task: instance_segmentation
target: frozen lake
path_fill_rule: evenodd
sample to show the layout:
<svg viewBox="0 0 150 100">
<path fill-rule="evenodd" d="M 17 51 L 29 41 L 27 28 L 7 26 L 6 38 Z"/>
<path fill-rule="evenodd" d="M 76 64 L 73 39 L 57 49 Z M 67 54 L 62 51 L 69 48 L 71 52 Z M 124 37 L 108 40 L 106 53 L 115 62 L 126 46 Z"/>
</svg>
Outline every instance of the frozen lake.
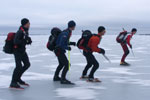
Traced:
<svg viewBox="0 0 150 100">
<path fill-rule="evenodd" d="M 22 91 L 18 90 L 12 90 L 8 88 L 11 80 L 11 76 L 14 68 L 14 59 L 13 55 L 7 55 L 2 52 L 2 47 L 3 47 L 6 36 L 0 36 L 0 100 L 149 100 L 150 96 L 150 43 L 150 36 L 141 36 L 137 35 L 132 39 L 133 49 L 135 54 L 135 58 L 132 53 L 127 57 L 127 61 L 132 65 L 128 67 L 122 67 L 119 65 L 123 52 L 121 46 L 115 41 L 116 35 L 106 35 L 102 40 L 100 46 L 106 50 L 106 54 L 110 59 L 112 63 L 108 63 L 102 55 L 95 53 L 95 55 L 100 64 L 100 68 L 98 70 L 95 75 L 98 78 L 102 80 L 102 83 L 88 83 L 79 79 L 84 68 L 86 64 L 86 60 L 85 59 L 77 48 L 78 47 L 72 47 L 71 56 L 71 69 L 68 73 L 68 78 L 73 82 L 77 84 L 74 86 L 62 85 L 58 82 L 53 82 L 52 80 L 54 72 L 57 66 L 57 59 L 53 53 L 47 50 L 46 43 L 48 39 L 48 35 L 41 35 L 37 36 L 31 36 L 33 40 L 33 44 L 31 46 L 27 46 L 27 51 L 29 55 L 31 63 L 31 67 L 25 74 L 23 77 L 23 80 L 26 80 L 31 86 Z M 80 36 L 76 35 L 77 36 L 72 36 L 71 41 L 77 41 Z"/>
</svg>

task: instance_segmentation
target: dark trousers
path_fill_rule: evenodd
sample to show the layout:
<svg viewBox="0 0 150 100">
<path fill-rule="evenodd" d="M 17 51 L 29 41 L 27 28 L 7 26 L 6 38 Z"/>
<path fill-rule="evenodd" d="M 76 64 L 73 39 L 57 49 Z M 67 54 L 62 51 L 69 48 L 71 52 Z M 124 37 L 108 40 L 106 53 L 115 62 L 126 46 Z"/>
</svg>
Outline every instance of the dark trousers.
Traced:
<svg viewBox="0 0 150 100">
<path fill-rule="evenodd" d="M 59 74 L 62 69 L 61 79 L 64 80 L 66 79 L 66 75 L 69 69 L 69 65 L 68 60 L 65 54 L 66 53 L 59 51 L 61 52 L 55 51 L 55 53 L 57 57 L 59 64 L 57 68 L 56 69 L 54 77 L 59 77 Z"/>
<path fill-rule="evenodd" d="M 121 46 L 124 52 L 123 56 L 122 57 L 121 62 L 125 62 L 125 59 L 129 53 L 129 48 L 128 50 L 127 44 L 123 43 L 121 43 Z"/>
<path fill-rule="evenodd" d="M 87 64 L 84 70 L 83 70 L 83 73 L 82 73 L 83 77 L 84 75 L 87 75 L 88 70 L 92 67 L 91 72 L 90 71 L 89 78 L 94 78 L 94 74 L 99 67 L 99 64 L 93 54 L 89 52 L 85 52 L 85 51 L 83 51 L 83 54 L 85 57 L 86 58 Z M 92 66 L 93 66 L 93 67 Z"/>
<path fill-rule="evenodd" d="M 19 82 L 20 79 L 21 81 L 21 77 L 26 70 L 30 67 L 30 64 L 28 56 L 26 52 L 22 53 L 18 52 L 14 52 L 15 61 L 16 65 L 16 69 L 15 67 L 12 78 L 12 82 L 16 82 L 15 83 Z"/>
</svg>

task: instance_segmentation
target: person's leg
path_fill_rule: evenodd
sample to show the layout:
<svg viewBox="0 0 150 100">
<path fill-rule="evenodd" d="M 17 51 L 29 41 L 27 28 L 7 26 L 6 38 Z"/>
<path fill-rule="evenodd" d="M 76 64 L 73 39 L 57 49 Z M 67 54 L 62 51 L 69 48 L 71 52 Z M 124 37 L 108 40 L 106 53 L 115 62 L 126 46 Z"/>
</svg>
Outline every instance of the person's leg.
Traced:
<svg viewBox="0 0 150 100">
<path fill-rule="evenodd" d="M 65 54 L 63 52 L 61 55 L 60 61 L 61 59 L 61 62 L 64 66 L 62 73 L 61 79 L 64 80 L 66 80 L 66 75 L 69 69 L 69 62 Z"/>
<path fill-rule="evenodd" d="M 22 55 L 22 61 L 24 65 L 21 70 L 19 77 L 19 80 L 17 81 L 21 81 L 21 78 L 24 72 L 30 67 L 30 63 L 29 58 L 26 52 L 23 54 Z"/>
<path fill-rule="evenodd" d="M 125 62 L 125 59 L 129 53 L 129 50 L 126 44 L 121 44 L 122 50 L 123 48 L 124 53 L 122 57 L 121 62 Z"/>
<path fill-rule="evenodd" d="M 61 62 L 61 58 L 59 56 L 57 57 L 59 65 L 58 66 L 56 69 L 55 73 L 54 78 L 58 78 L 59 76 L 60 71 L 61 71 L 64 66 Z"/>
<path fill-rule="evenodd" d="M 21 54 L 16 52 L 15 51 L 14 55 L 16 66 L 13 73 L 12 77 L 12 81 L 11 82 L 10 87 L 20 87 L 17 83 L 19 79 L 19 75 L 22 69 L 22 65 L 21 61 L 22 57 L 21 59 Z"/>
<path fill-rule="evenodd" d="M 61 56 L 60 53 L 61 55 L 61 50 L 60 49 L 56 49 L 54 52 L 58 60 L 59 65 L 57 66 L 54 76 L 53 80 L 56 81 L 60 81 L 61 79 L 59 76 L 60 71 L 61 71 L 64 66 L 61 60 Z"/>
<path fill-rule="evenodd" d="M 69 69 L 69 62 L 64 52 L 63 54 L 62 52 L 61 56 L 60 60 L 61 58 L 61 62 L 64 66 L 61 77 L 61 84 L 75 84 L 70 81 L 66 79 L 66 75 Z"/>
<path fill-rule="evenodd" d="M 92 67 L 92 63 L 89 61 L 91 60 L 89 54 L 85 52 L 83 52 L 84 57 L 85 56 L 87 63 L 87 64 L 83 71 L 82 76 L 86 76 L 89 69 L 90 68 Z"/>
<path fill-rule="evenodd" d="M 93 66 L 89 75 L 89 78 L 94 78 L 94 74 L 99 67 L 99 63 L 98 62 L 92 53 L 90 56 L 91 62 L 93 65 Z"/>
</svg>

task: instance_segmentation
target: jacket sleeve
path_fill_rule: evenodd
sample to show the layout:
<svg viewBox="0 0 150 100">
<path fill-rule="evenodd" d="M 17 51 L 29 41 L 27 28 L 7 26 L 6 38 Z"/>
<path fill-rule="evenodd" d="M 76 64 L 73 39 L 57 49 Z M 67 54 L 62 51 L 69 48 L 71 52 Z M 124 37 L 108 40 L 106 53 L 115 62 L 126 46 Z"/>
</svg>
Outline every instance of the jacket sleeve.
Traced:
<svg viewBox="0 0 150 100">
<path fill-rule="evenodd" d="M 101 39 L 94 38 L 89 41 L 90 43 L 90 48 L 91 48 L 93 52 L 100 52 L 100 48 L 98 48 L 98 47 L 100 40 Z"/>
<path fill-rule="evenodd" d="M 26 42 L 23 41 L 25 40 L 23 38 L 22 40 L 23 34 L 23 32 L 19 30 L 16 34 L 14 40 L 14 44 L 21 45 Z"/>
<path fill-rule="evenodd" d="M 130 42 L 132 37 L 130 36 L 132 35 L 129 35 L 126 40 L 128 45 L 131 47 L 131 43 Z"/>
</svg>

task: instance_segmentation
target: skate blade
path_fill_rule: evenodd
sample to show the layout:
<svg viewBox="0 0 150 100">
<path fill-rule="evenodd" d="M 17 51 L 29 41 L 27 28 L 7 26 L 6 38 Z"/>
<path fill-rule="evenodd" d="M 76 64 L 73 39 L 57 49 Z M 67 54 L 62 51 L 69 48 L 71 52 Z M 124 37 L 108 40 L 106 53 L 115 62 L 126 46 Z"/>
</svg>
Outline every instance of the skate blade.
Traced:
<svg viewBox="0 0 150 100">
<path fill-rule="evenodd" d="M 21 88 L 9 87 L 10 89 L 19 90 L 23 90 L 25 89 L 21 87 Z"/>
<path fill-rule="evenodd" d="M 89 78 L 88 77 L 82 78 L 84 77 L 80 77 L 81 80 L 85 80 Z"/>
<path fill-rule="evenodd" d="M 88 81 L 86 82 L 97 83 L 101 83 L 102 81 L 97 79 L 96 77 L 93 81 L 86 80 Z"/>
</svg>

